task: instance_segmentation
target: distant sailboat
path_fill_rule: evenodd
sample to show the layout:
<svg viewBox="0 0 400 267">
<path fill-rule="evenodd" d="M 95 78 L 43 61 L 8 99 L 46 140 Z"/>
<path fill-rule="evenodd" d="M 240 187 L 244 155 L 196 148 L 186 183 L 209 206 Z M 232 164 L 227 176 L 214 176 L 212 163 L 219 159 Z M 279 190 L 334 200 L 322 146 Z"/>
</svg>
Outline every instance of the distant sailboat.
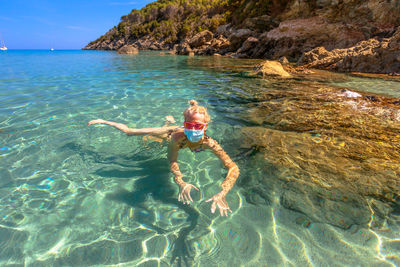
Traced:
<svg viewBox="0 0 400 267">
<path fill-rule="evenodd" d="M 4 43 L 3 39 L 2 39 L 0 35 L 1 43 L 1 45 L 0 50 L 4 51 L 8 49 L 7 48 Z"/>
<path fill-rule="evenodd" d="M 50 48 L 50 51 L 54 51 L 54 48 Z"/>
</svg>

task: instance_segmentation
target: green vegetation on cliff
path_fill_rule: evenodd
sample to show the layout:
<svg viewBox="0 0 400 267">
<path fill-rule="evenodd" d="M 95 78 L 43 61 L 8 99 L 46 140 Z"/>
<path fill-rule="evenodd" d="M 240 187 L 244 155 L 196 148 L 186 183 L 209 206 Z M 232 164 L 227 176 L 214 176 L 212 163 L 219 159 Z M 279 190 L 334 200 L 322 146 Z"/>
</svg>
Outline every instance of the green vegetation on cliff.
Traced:
<svg viewBox="0 0 400 267">
<path fill-rule="evenodd" d="M 163 41 L 167 44 L 173 44 L 204 30 L 215 31 L 218 26 L 228 23 L 237 25 L 242 23 L 245 19 L 265 15 L 275 15 L 284 10 L 289 0 L 203 0 L 159 0 L 145 6 L 140 10 L 133 9 L 129 14 L 121 17 L 121 22 L 104 35 L 89 44 L 89 45 L 107 40 L 111 41 L 118 40 L 135 40 L 145 36 L 153 37 L 158 40 Z"/>
<path fill-rule="evenodd" d="M 207 29 L 213 31 L 222 24 L 226 23 L 226 19 L 230 12 L 227 10 L 228 0 L 160 0 L 149 4 L 140 10 L 133 9 L 129 14 L 121 17 L 121 22 L 107 33 L 92 43 L 102 41 L 107 39 L 112 41 L 116 39 L 137 39 L 147 35 L 171 44 L 175 43 L 179 39 L 181 39 Z"/>
</svg>

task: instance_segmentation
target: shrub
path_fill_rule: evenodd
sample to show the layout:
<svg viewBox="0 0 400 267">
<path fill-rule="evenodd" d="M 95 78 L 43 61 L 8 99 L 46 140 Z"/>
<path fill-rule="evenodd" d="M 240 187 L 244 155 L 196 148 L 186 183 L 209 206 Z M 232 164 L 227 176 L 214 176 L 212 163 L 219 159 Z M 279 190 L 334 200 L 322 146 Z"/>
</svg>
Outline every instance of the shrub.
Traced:
<svg viewBox="0 0 400 267">
<path fill-rule="evenodd" d="M 170 43 L 177 42 L 179 36 L 179 39 L 189 37 L 204 30 L 209 30 L 213 31 L 219 26 L 227 22 L 227 14 L 230 15 L 234 13 L 228 7 L 233 0 L 159 0 L 148 4 L 140 10 L 133 9 L 129 14 L 121 17 L 121 22 L 115 27 L 105 34 L 108 39 L 123 38 L 139 39 L 145 35 L 150 35 L 157 39 L 162 39 L 166 42 Z M 239 6 L 243 2 L 250 1 L 248 0 L 237 1 Z M 104 40 L 100 36 L 95 42 L 100 42 Z"/>
</svg>

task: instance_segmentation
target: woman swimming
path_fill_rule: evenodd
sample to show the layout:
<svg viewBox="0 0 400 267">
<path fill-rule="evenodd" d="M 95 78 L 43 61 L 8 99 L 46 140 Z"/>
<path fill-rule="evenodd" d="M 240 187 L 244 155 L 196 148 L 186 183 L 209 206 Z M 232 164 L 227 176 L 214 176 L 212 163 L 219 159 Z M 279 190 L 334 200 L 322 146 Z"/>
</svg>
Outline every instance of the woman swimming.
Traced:
<svg viewBox="0 0 400 267">
<path fill-rule="evenodd" d="M 218 208 L 221 216 L 228 216 L 228 211 L 232 212 L 225 199 L 227 193 L 231 190 L 239 175 L 239 168 L 230 158 L 218 143 L 213 139 L 205 134 L 210 118 L 206 108 L 198 105 L 197 101 L 190 100 L 190 107 L 185 110 L 183 114 L 185 119 L 183 127 L 179 126 L 167 126 L 174 121 L 173 116 L 166 116 L 167 124 L 162 127 L 135 129 L 130 128 L 124 124 L 99 119 L 90 121 L 87 125 L 98 124 L 106 124 L 114 127 L 124 132 L 128 135 L 132 136 L 149 135 L 156 138 L 166 139 L 170 141 L 168 149 L 168 156 L 171 171 L 175 176 L 174 180 L 180 189 L 178 200 L 188 205 L 193 201 L 190 195 L 191 188 L 200 190 L 193 185 L 183 181 L 183 175 L 180 171 L 179 166 L 177 161 L 178 157 L 178 153 L 180 149 L 188 148 L 194 152 L 198 152 L 209 149 L 219 158 L 228 170 L 226 177 L 222 184 L 222 190 L 217 194 L 206 201 L 208 202 L 212 201 L 211 210 L 213 214 L 218 206 Z"/>
</svg>

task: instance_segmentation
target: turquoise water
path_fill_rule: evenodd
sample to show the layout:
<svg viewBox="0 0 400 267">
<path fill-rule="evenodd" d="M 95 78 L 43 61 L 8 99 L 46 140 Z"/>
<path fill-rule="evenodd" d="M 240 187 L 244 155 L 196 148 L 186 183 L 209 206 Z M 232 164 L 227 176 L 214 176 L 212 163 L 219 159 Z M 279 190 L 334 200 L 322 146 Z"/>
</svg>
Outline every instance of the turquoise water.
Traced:
<svg viewBox="0 0 400 267">
<path fill-rule="evenodd" d="M 244 115 L 252 98 L 251 90 L 263 89 L 264 83 L 256 79 L 246 79 L 227 71 L 212 71 L 197 64 L 197 60 L 221 60 L 210 57 L 197 59 L 181 56 L 159 55 L 155 52 L 142 52 L 135 56 L 118 55 L 113 52 L 87 51 L 9 51 L 0 54 L 1 72 L 0 81 L 0 266 L 267 266 L 395 266 L 399 264 L 400 242 L 399 220 L 394 219 L 383 233 L 367 227 L 352 227 L 344 229 L 323 221 L 311 221 L 303 213 L 284 207 L 279 200 L 285 188 L 274 183 L 274 171 L 266 172 L 254 164 L 254 155 L 242 150 L 238 144 L 240 128 L 251 125 Z M 182 113 L 191 98 L 208 107 L 212 120 L 207 133 L 218 141 L 239 165 L 241 172 L 238 182 L 228 195 L 227 200 L 233 212 L 227 219 L 210 213 L 210 204 L 204 201 L 219 191 L 226 172 L 218 159 L 210 152 L 194 153 L 184 150 L 179 153 L 180 168 L 187 180 L 200 188 L 200 193 L 193 192 L 194 203 L 189 206 L 177 202 L 178 188 L 173 182 L 166 158 L 166 145 L 144 140 L 140 137 L 129 137 L 109 126 L 87 126 L 88 121 L 99 118 L 125 123 L 131 127 L 162 127 L 166 115 L 174 115 L 178 124 L 182 124 Z M 249 197 L 247 189 L 255 186 L 260 177 L 272 182 L 270 188 L 260 194 Z M 379 81 L 380 93 L 395 96 L 397 83 Z M 377 80 L 352 78 L 346 85 L 350 88 L 361 84 L 367 88 Z"/>
</svg>

